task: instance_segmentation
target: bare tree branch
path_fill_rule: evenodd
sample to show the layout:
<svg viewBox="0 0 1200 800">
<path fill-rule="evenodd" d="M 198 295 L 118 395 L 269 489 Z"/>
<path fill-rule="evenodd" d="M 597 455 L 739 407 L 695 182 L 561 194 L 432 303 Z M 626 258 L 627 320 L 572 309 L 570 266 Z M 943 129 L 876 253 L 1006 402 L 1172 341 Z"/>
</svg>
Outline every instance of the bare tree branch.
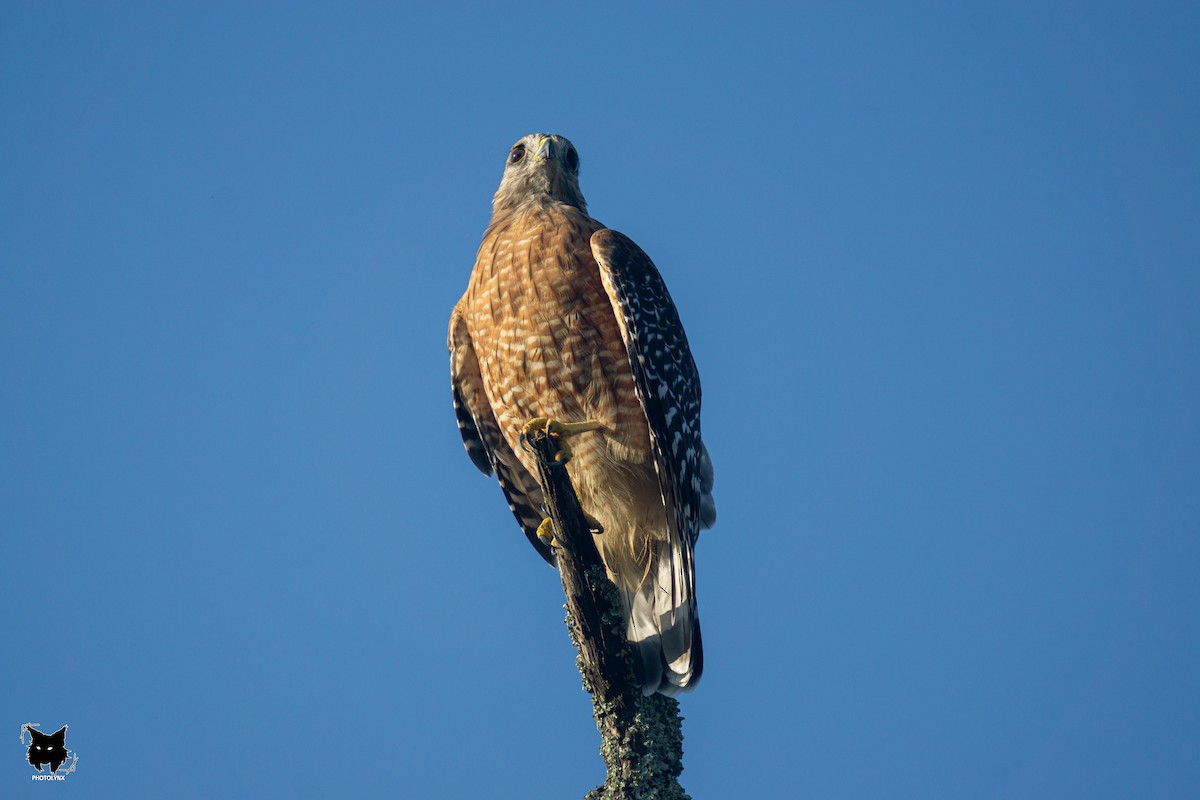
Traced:
<svg viewBox="0 0 1200 800">
<path fill-rule="evenodd" d="M 682 771 L 682 724 L 677 700 L 658 694 L 644 696 L 634 672 L 632 655 L 625 636 L 625 625 L 619 594 L 607 575 L 565 466 L 554 461 L 558 442 L 541 431 L 529 437 L 528 444 L 539 457 L 539 478 L 554 527 L 559 568 L 567 603 L 567 625 L 579 653 L 577 662 L 585 687 L 592 696 L 594 715 L 601 738 L 600 751 L 608 772 L 605 784 L 588 793 L 584 800 L 689 800 L 677 779 Z"/>
</svg>

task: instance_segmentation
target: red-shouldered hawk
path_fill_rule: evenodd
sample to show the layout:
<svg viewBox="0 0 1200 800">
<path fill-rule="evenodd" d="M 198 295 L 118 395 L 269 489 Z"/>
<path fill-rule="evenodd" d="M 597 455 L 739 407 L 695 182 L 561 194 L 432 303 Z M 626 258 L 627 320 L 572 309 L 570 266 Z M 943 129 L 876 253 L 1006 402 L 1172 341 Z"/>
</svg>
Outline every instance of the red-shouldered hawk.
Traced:
<svg viewBox="0 0 1200 800">
<path fill-rule="evenodd" d="M 672 695 L 695 686 L 702 672 L 702 648 L 696 603 L 693 550 L 699 531 L 715 522 L 712 465 L 700 434 L 700 380 L 677 311 L 656 267 L 635 242 L 589 217 L 578 183 L 579 157 L 571 142 L 556 135 L 530 134 L 512 146 L 467 290 L 450 315 L 449 340 L 454 408 L 470 460 L 485 474 L 495 473 L 512 510 L 531 544 L 553 565 L 553 546 L 537 534 L 545 515 L 534 456 L 519 445 L 524 424 L 537 417 L 568 423 L 595 421 L 572 439 L 573 458 L 566 465 L 584 510 L 604 529 L 594 537 L 610 577 L 619 589 L 644 691 Z"/>
</svg>

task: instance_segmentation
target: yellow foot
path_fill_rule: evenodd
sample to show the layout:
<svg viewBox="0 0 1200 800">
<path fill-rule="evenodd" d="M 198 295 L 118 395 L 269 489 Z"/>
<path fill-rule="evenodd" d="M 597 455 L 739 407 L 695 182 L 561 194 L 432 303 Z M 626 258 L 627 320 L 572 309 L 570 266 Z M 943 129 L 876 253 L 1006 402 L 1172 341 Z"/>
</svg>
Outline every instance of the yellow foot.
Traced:
<svg viewBox="0 0 1200 800">
<path fill-rule="evenodd" d="M 557 547 L 557 543 L 554 537 L 554 528 L 552 518 L 545 518 L 539 525 L 536 531 L 537 537 L 547 545 L 552 548 Z"/>
<path fill-rule="evenodd" d="M 554 526 L 551 518 L 545 518 L 539 525 L 536 531 L 536 536 L 549 547 L 554 548 L 558 546 L 558 544 L 554 537 Z M 585 513 L 584 515 L 589 528 L 589 532 L 595 535 L 603 533 L 603 527 L 601 523 L 593 517 Z"/>
<path fill-rule="evenodd" d="M 567 423 L 549 418 L 536 418 L 526 423 L 521 432 L 522 442 L 535 433 L 542 432 L 557 441 L 558 451 L 555 456 L 555 463 L 564 464 L 571 459 L 573 452 L 567 439 L 578 434 L 596 430 L 603 426 L 600 422 L 593 420 L 574 423 Z"/>
</svg>

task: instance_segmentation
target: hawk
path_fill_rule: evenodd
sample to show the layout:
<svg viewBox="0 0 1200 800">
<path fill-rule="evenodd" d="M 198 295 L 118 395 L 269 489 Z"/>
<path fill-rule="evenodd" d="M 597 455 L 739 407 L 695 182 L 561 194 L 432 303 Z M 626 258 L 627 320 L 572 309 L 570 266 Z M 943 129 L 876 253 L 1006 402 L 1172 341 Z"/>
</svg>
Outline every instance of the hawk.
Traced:
<svg viewBox="0 0 1200 800">
<path fill-rule="evenodd" d="M 579 155 L 570 141 L 558 135 L 530 134 L 512 146 L 466 291 L 451 313 L 448 338 L 455 414 L 467 453 L 482 473 L 495 475 L 517 521 L 536 550 L 552 565 L 556 562 L 533 454 L 519 445 L 527 423 L 572 440 L 567 468 L 584 510 L 592 518 L 594 538 L 610 578 L 619 589 L 642 691 L 673 696 L 696 685 L 702 671 L 702 647 L 696 601 L 693 553 L 699 531 L 715 523 L 712 464 L 700 434 L 700 379 L 676 308 L 654 263 L 631 239 L 591 218 L 579 186 Z"/>
</svg>

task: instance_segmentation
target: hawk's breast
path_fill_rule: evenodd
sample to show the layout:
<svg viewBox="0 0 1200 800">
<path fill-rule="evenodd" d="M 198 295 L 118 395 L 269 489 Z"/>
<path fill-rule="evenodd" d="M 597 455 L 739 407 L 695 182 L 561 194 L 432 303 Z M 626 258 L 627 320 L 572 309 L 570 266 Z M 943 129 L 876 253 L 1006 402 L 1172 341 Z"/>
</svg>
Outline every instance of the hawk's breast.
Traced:
<svg viewBox="0 0 1200 800">
<path fill-rule="evenodd" d="M 597 419 L 605 426 L 601 436 L 584 435 L 577 440 L 576 457 L 587 462 L 601 454 L 587 451 L 602 447 L 621 460 L 644 464 L 650 451 L 648 430 L 617 323 L 589 245 L 592 233 L 605 227 L 571 206 L 552 203 L 527 205 L 492 223 L 484 234 L 465 299 L 464 313 L 487 395 L 504 436 L 525 461 L 518 445 L 519 428 L 532 417 L 551 417 L 566 421 Z"/>
</svg>

